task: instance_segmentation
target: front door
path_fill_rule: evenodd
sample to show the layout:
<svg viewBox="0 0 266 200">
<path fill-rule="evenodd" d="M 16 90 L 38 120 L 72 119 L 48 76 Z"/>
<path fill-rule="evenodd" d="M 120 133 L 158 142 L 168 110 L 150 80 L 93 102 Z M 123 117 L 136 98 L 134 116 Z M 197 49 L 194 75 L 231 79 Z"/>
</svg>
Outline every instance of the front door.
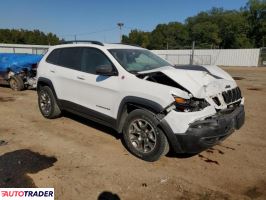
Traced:
<svg viewBox="0 0 266 200">
<path fill-rule="evenodd" d="M 118 76 L 104 76 L 96 74 L 96 67 L 103 65 L 113 65 L 106 55 L 100 50 L 95 48 L 85 47 L 83 49 L 81 65 L 81 71 L 79 75 L 80 81 L 79 80 L 80 91 L 79 96 L 79 104 L 88 108 L 94 111 L 107 115 L 111 117 L 116 118 L 114 109 L 113 108 L 115 104 L 118 100 L 120 95 L 119 94 L 120 89 L 119 84 L 121 80 Z"/>
</svg>

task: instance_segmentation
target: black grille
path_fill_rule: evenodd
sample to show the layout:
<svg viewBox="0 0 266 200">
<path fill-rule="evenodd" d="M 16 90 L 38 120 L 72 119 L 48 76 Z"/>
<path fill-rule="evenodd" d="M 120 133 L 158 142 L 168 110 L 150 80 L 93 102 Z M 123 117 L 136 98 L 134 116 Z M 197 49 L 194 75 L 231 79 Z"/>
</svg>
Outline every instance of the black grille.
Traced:
<svg viewBox="0 0 266 200">
<path fill-rule="evenodd" d="M 240 87 L 238 87 L 234 88 L 234 89 L 223 92 L 222 95 L 224 99 L 225 103 L 228 103 L 226 104 L 234 102 L 240 99 L 241 97 L 241 92 L 239 88 Z"/>
<path fill-rule="evenodd" d="M 213 100 L 219 107 L 221 104 L 218 98 L 219 97 L 214 97 Z"/>
</svg>

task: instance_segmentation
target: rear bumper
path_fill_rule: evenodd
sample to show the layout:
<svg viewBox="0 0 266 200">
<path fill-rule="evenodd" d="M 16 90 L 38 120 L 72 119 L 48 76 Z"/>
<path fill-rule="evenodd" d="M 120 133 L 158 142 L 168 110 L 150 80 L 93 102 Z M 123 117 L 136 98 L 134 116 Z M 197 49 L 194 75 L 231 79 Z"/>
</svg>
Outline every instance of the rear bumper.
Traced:
<svg viewBox="0 0 266 200">
<path fill-rule="evenodd" d="M 194 122 L 190 124 L 186 132 L 182 134 L 177 133 L 173 133 L 173 132 L 166 120 L 161 121 L 160 125 L 166 134 L 169 142 L 173 150 L 177 153 L 198 153 L 215 145 L 219 142 L 223 140 L 231 134 L 237 129 L 241 128 L 244 123 L 245 119 L 245 114 L 244 107 L 245 106 L 241 105 L 233 110 L 227 110 L 222 113 L 218 113 L 215 115 L 207 119 Z"/>
</svg>

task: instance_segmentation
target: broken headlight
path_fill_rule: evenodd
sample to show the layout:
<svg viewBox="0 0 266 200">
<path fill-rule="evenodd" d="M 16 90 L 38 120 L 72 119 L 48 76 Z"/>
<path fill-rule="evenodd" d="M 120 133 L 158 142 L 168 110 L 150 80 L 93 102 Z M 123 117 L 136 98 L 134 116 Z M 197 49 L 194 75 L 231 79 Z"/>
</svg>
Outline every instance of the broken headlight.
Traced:
<svg viewBox="0 0 266 200">
<path fill-rule="evenodd" d="M 191 112 L 200 111 L 204 109 L 206 107 L 210 105 L 205 99 L 200 99 L 194 98 L 186 99 L 174 96 L 173 96 L 175 100 L 174 104 L 175 106 L 175 110 L 181 112 Z"/>
</svg>

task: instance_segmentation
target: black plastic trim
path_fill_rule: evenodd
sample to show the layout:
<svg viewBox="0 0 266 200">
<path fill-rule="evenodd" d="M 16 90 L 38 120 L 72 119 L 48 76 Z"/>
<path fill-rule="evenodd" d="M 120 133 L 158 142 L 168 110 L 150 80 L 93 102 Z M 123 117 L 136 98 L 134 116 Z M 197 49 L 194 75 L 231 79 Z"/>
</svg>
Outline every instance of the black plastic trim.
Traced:
<svg viewBox="0 0 266 200">
<path fill-rule="evenodd" d="M 165 119 L 162 119 L 158 125 L 162 129 L 166 136 L 168 140 L 170 146 L 172 150 L 176 153 L 184 153 L 184 150 L 183 150 L 180 142 L 178 137 L 176 137 L 176 136 L 169 125 L 166 121 Z"/>
<path fill-rule="evenodd" d="M 113 118 L 109 116 L 96 111 L 85 107 L 74 103 L 69 101 L 63 100 L 58 100 L 62 106 L 63 109 L 70 112 L 88 119 L 99 123 L 112 128 L 116 130 L 116 119 Z"/>
<path fill-rule="evenodd" d="M 94 44 L 98 45 L 103 46 L 105 45 L 101 42 L 92 40 L 74 40 L 70 41 L 65 41 L 60 44 L 71 44 L 86 43 Z"/>
<path fill-rule="evenodd" d="M 123 116 L 123 114 L 125 110 L 125 106 L 129 104 L 136 106 L 140 108 L 143 108 L 153 112 L 153 113 L 157 114 L 163 111 L 164 109 L 161 105 L 155 102 L 144 98 L 132 96 L 127 96 L 123 98 L 119 106 L 117 117 L 117 125 L 116 125 L 118 132 L 121 132 L 123 128 L 123 123 L 125 120 Z"/>
<path fill-rule="evenodd" d="M 56 99 L 57 99 L 57 97 L 53 84 L 51 80 L 43 77 L 39 77 L 37 83 L 37 91 L 39 91 L 41 85 L 45 85 L 49 86 L 53 93 Z"/>
<path fill-rule="evenodd" d="M 231 113 L 214 116 L 213 118 L 194 122 L 190 126 L 185 134 L 176 134 L 176 137 L 180 143 L 184 152 L 187 153 L 198 153 L 215 145 L 220 141 L 222 141 L 236 130 L 241 128 L 245 121 L 245 115 L 244 106 L 241 105 L 231 112 Z"/>
</svg>

